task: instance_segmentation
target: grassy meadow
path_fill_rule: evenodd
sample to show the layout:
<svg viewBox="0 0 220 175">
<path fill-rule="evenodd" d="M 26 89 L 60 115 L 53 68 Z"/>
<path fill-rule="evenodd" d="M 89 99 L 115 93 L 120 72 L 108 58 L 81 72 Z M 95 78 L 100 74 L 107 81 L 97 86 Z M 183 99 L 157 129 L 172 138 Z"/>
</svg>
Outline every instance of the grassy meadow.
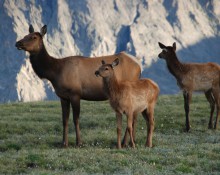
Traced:
<svg viewBox="0 0 220 175">
<path fill-rule="evenodd" d="M 81 110 L 80 125 L 83 144 L 80 148 L 75 147 L 75 132 L 71 114 L 69 124 L 69 148 L 64 149 L 61 145 L 62 137 L 62 130 L 61 109 L 59 101 L 34 102 L 30 103 L 9 103 L 0 105 L 0 174 L 72 174 L 157 174 L 220 174 L 220 128 L 217 131 L 208 129 L 209 113 L 209 105 L 204 96 L 205 95 L 194 95 L 191 107 L 191 115 L 190 120 L 192 129 L 189 133 L 184 132 L 185 124 L 185 119 L 182 95 L 171 95 L 167 96 L 161 95 L 155 110 L 155 130 L 153 138 L 153 148 L 144 148 L 147 133 L 145 121 L 141 115 L 138 119 L 138 125 L 136 139 L 136 149 L 127 148 L 119 150 L 116 149 L 116 121 L 114 112 L 110 107 L 107 101 L 103 102 L 95 102 L 81 101 Z M 123 117 L 123 129 L 125 129 L 126 117 Z"/>
</svg>

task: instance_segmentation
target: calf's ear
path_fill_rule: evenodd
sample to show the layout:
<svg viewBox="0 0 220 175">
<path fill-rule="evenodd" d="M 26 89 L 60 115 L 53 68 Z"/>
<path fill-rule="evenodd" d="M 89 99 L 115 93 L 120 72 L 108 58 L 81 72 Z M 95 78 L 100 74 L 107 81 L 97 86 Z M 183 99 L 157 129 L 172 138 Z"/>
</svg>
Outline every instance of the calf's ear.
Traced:
<svg viewBox="0 0 220 175">
<path fill-rule="evenodd" d="M 176 51 L 176 43 L 174 41 L 173 46 L 173 50 Z"/>
<path fill-rule="evenodd" d="M 163 49 L 167 47 L 163 44 L 159 42 L 158 43 L 160 48 Z"/>
<path fill-rule="evenodd" d="M 40 31 L 42 38 L 47 32 L 47 25 L 44 25 L 41 29 L 41 31 Z"/>
<path fill-rule="evenodd" d="M 119 58 L 116 58 L 112 63 L 112 68 L 116 67 L 119 63 L 119 61 L 120 63 Z"/>
<path fill-rule="evenodd" d="M 29 29 L 29 33 L 33 33 L 34 31 L 34 29 L 32 25 L 30 23 Z"/>
</svg>

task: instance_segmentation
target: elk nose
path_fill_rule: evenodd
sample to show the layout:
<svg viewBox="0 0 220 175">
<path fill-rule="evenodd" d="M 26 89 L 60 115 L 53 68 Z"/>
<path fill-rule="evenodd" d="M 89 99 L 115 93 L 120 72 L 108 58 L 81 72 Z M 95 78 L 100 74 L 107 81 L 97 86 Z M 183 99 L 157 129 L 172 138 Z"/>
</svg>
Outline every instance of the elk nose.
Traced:
<svg viewBox="0 0 220 175">
<path fill-rule="evenodd" d="M 98 78 L 99 74 L 99 71 L 95 71 L 95 74 Z"/>
<path fill-rule="evenodd" d="M 16 42 L 15 46 L 18 47 L 22 45 L 23 44 L 19 41 L 17 42 Z"/>
</svg>

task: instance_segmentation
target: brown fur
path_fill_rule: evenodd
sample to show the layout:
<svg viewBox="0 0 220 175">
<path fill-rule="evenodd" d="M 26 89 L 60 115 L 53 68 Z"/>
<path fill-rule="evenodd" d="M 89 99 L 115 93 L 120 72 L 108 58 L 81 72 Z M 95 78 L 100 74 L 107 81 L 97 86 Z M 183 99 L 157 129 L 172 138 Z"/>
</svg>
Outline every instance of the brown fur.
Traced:
<svg viewBox="0 0 220 175">
<path fill-rule="evenodd" d="M 29 34 L 27 35 L 21 40 L 16 43 L 16 47 L 20 50 L 24 50 L 30 52 L 30 61 L 35 72 L 40 78 L 45 78 L 49 80 L 52 84 L 54 88 L 56 93 L 60 98 L 62 108 L 63 128 L 63 144 L 66 148 L 68 145 L 68 122 L 70 110 L 70 103 L 73 110 L 73 116 L 76 133 L 76 144 L 80 146 L 81 142 L 79 125 L 80 103 L 80 99 L 98 101 L 103 100 L 107 100 L 108 98 L 103 90 L 103 84 L 101 80 L 96 78 L 93 73 L 99 66 L 102 58 L 107 62 L 112 62 L 115 58 L 119 58 L 122 62 L 121 67 L 116 73 L 119 81 L 124 80 L 135 80 L 139 79 L 140 74 L 141 70 L 140 66 L 126 54 L 122 52 L 118 54 L 102 57 L 91 58 L 91 59 L 79 56 L 72 56 L 61 59 L 57 59 L 50 56 L 47 52 L 43 42 L 43 37 L 46 32 L 46 26 L 42 27 L 40 32 L 34 32 L 32 25 L 29 28 Z"/>
<path fill-rule="evenodd" d="M 181 63 L 178 59 L 175 52 L 176 50 L 176 45 L 174 42 L 173 46 L 166 46 L 160 43 L 159 44 L 160 48 L 164 50 L 159 54 L 159 58 L 165 59 L 167 64 L 168 69 L 172 75 L 176 78 L 178 85 L 183 92 L 184 100 L 184 105 L 186 116 L 186 131 L 190 131 L 189 114 L 189 110 L 190 110 L 189 106 L 191 101 L 192 93 L 194 91 L 203 91 L 206 97 L 210 104 L 211 110 L 209 124 L 209 129 L 213 128 L 213 115 L 215 108 L 215 104 L 217 107 L 217 113 L 216 120 L 214 128 L 217 129 L 218 125 L 218 120 L 220 113 L 220 101 L 219 97 L 220 87 L 220 65 L 213 63 L 206 63 L 202 64 L 196 63 Z"/>
<path fill-rule="evenodd" d="M 126 146 L 128 133 L 129 133 L 132 147 L 136 147 L 134 142 L 135 138 L 134 131 L 135 133 L 135 127 L 138 113 L 142 112 L 143 116 L 145 119 L 148 127 L 148 131 L 146 143 L 146 146 L 152 147 L 152 139 L 154 127 L 154 109 L 158 96 L 159 92 L 159 88 L 156 83 L 149 79 L 142 79 L 134 81 L 123 81 L 119 82 L 116 77 L 117 75 L 114 73 L 121 67 L 117 67 L 113 72 L 113 68 L 119 64 L 119 60 L 117 59 L 111 64 L 103 64 L 96 72 L 96 76 L 100 75 L 103 79 L 105 92 L 109 97 L 111 106 L 115 110 L 117 119 L 117 147 L 121 149 L 121 139 L 122 115 L 126 113 L 127 119 L 127 127 L 126 132 L 124 137 L 123 146 Z"/>
</svg>

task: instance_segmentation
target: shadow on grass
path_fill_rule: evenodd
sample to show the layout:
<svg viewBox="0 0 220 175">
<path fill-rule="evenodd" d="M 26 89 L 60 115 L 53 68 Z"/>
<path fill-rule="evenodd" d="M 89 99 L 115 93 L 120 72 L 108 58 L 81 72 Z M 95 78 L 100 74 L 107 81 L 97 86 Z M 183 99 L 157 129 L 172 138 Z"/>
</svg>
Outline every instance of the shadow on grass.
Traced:
<svg viewBox="0 0 220 175">
<path fill-rule="evenodd" d="M 52 141 L 48 143 L 48 146 L 51 148 L 58 148 L 59 149 L 64 148 L 64 147 L 61 141 Z"/>
<path fill-rule="evenodd" d="M 0 152 L 6 152 L 10 150 L 14 150 L 17 151 L 21 150 L 22 146 L 20 144 L 14 143 L 9 143 L 5 144 L 1 144 L 0 147 Z"/>
<path fill-rule="evenodd" d="M 108 140 L 107 142 L 100 140 L 96 139 L 92 141 L 84 142 L 79 146 L 77 146 L 75 142 L 69 142 L 69 143 L 68 147 L 64 147 L 62 143 L 62 141 L 50 141 L 48 144 L 48 149 L 54 148 L 57 149 L 74 148 L 76 149 L 79 148 L 90 148 L 88 147 L 92 148 L 95 147 L 99 148 L 103 148 L 116 149 L 116 145 L 117 145 L 116 141 L 112 140 Z"/>
</svg>

